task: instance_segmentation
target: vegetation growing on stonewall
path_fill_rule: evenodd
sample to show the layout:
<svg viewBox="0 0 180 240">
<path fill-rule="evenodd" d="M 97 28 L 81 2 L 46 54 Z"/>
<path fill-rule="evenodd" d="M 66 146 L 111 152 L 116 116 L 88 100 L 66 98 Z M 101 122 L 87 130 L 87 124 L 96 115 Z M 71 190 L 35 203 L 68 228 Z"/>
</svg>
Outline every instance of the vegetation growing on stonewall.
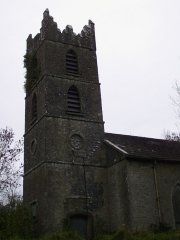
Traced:
<svg viewBox="0 0 180 240">
<path fill-rule="evenodd" d="M 176 231 L 160 232 L 130 232 L 122 230 L 122 231 L 117 232 L 111 235 L 104 235 L 96 237 L 95 240 L 179 240 L 180 238 L 180 232 Z"/>
<path fill-rule="evenodd" d="M 21 200 L 16 200 L 16 198 L 14 202 L 0 209 L 0 239 L 3 240 L 86 240 L 76 232 L 72 231 L 68 228 L 66 228 L 60 232 L 49 234 L 39 237 L 38 238 L 37 231 L 37 224 L 36 220 L 32 217 L 30 209 L 26 206 L 24 206 Z M 93 240 L 180 240 L 180 230 L 173 230 L 168 227 L 164 224 L 162 224 L 158 227 L 154 227 L 148 231 L 131 231 L 124 227 L 123 229 L 116 232 L 110 234 L 106 234 L 101 231 L 95 233 Z"/>
<path fill-rule="evenodd" d="M 26 69 L 25 79 L 26 79 L 24 83 L 24 88 L 26 93 L 28 93 L 32 88 L 37 81 L 40 75 L 40 67 L 37 60 L 37 57 L 34 51 L 32 52 L 27 52 L 24 56 L 24 66 Z"/>
<path fill-rule="evenodd" d="M 180 240 L 180 231 L 157 232 L 151 232 L 153 231 L 147 232 L 130 232 L 126 230 L 121 230 L 113 234 L 99 235 L 94 237 L 94 240 Z M 22 236 L 24 235 L 17 235 L 12 237 L 4 238 L 0 238 L 0 239 L 7 240 L 56 240 L 85 240 L 75 232 L 67 231 L 63 231 L 59 233 L 55 233 L 51 235 L 47 235 L 39 238 L 31 238 L 30 235 Z M 23 227 L 25 224 L 24 222 Z"/>
<path fill-rule="evenodd" d="M 34 219 L 31 213 L 31 209 L 28 207 L 23 205 L 22 199 L 15 199 L 4 206 L 0 204 L 0 239 L 3 240 L 86 240 L 76 232 L 71 231 L 67 229 L 58 233 L 54 233 L 38 237 L 37 232 L 37 224 L 36 219 Z M 162 225 L 158 228 L 153 228 L 153 230 L 147 231 L 130 231 L 125 228 L 114 233 L 110 234 L 106 234 L 100 231 L 95 233 L 94 240 L 180 240 L 180 231 L 174 231 L 170 229 L 165 225 Z"/>
</svg>

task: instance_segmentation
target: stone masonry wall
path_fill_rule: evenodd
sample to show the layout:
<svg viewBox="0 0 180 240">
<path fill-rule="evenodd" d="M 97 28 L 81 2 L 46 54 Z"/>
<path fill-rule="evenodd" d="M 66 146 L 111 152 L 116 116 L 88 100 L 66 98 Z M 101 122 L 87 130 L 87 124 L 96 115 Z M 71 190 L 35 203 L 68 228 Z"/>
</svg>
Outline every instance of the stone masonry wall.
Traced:
<svg viewBox="0 0 180 240">
<path fill-rule="evenodd" d="M 132 228 L 146 229 L 154 225 L 158 226 L 159 222 L 173 228 L 175 227 L 174 214 L 173 209 L 172 198 L 172 194 L 175 187 L 177 183 L 180 183 L 179 163 L 175 162 L 156 162 L 128 161 L 128 179 L 130 206 L 130 210 L 131 224 Z M 156 186 L 155 183 L 155 178 L 154 174 L 156 174 Z M 159 209 L 158 206 L 158 200 L 159 202 Z"/>
<path fill-rule="evenodd" d="M 129 214 L 128 210 L 129 200 L 128 202 L 127 187 L 127 175 L 126 164 L 126 160 L 121 160 L 123 161 L 120 161 L 114 165 L 109 167 L 108 170 L 108 192 L 109 212 L 109 216 L 108 214 L 109 220 L 109 230 L 112 232 L 118 230 L 116 229 L 121 229 L 125 227 L 126 226 L 128 227 L 129 222 L 128 215 Z"/>
<path fill-rule="evenodd" d="M 152 225 L 158 225 L 159 221 L 158 216 L 157 199 L 156 196 L 155 181 L 154 177 L 153 166 L 151 162 L 136 161 L 132 160 L 133 161 L 128 161 L 127 170 L 128 192 L 129 196 L 130 210 L 130 224 L 131 228 L 136 229 L 146 229 L 150 227 Z"/>
<path fill-rule="evenodd" d="M 167 163 L 165 162 L 158 162 L 156 166 L 157 172 L 157 180 L 159 192 L 160 204 L 160 210 L 162 222 L 169 226 L 173 228 L 175 228 L 174 212 L 173 210 L 172 197 L 173 191 L 176 185 L 176 184 L 180 183 L 180 170 L 179 172 L 180 163 L 176 162 Z"/>
</svg>

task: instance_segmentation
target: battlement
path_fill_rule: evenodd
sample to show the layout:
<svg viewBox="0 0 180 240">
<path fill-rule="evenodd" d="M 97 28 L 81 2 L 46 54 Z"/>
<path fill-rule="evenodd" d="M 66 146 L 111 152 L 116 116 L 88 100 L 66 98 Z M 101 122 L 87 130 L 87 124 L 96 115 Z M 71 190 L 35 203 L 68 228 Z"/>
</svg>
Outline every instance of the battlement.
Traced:
<svg viewBox="0 0 180 240">
<path fill-rule="evenodd" d="M 29 35 L 27 39 L 27 51 L 32 51 L 37 49 L 40 45 L 43 40 L 48 40 L 62 43 L 69 44 L 81 47 L 88 48 L 92 50 L 96 50 L 95 35 L 94 23 L 90 20 L 89 19 L 88 25 L 85 25 L 82 30 L 80 34 L 74 34 L 72 26 L 68 25 L 66 27 L 62 32 L 58 29 L 57 24 L 58 23 L 54 22 L 53 17 L 49 15 L 49 11 L 50 10 L 46 9 L 43 14 L 42 26 L 39 33 L 33 38 L 32 39 L 32 34 Z"/>
</svg>

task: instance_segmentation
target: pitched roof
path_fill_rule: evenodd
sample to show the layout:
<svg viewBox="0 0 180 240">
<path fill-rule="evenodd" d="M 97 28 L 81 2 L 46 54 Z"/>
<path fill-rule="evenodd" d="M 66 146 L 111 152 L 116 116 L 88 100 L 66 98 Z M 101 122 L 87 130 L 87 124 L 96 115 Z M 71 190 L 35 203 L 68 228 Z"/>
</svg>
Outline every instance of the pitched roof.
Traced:
<svg viewBox="0 0 180 240">
<path fill-rule="evenodd" d="M 105 133 L 105 142 L 120 151 L 128 157 L 143 159 L 165 160 L 166 161 L 180 161 L 180 142 L 158 139 L 142 137 L 133 136 L 117 134 L 109 133 Z"/>
</svg>

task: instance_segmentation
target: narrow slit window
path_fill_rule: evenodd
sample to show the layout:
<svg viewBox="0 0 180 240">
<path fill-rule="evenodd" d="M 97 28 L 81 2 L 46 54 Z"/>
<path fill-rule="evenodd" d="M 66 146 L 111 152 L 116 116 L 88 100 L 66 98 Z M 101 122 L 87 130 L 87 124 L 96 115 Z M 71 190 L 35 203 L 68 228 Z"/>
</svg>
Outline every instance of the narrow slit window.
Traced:
<svg viewBox="0 0 180 240">
<path fill-rule="evenodd" d="M 70 74 L 76 74 L 74 75 L 78 74 L 78 61 L 76 53 L 72 50 L 69 50 L 66 55 L 66 72 Z"/>
<path fill-rule="evenodd" d="M 31 210 L 33 219 L 36 219 L 37 217 L 37 201 L 33 201 L 31 204 Z"/>
<path fill-rule="evenodd" d="M 81 112 L 81 107 L 79 94 L 77 88 L 75 86 L 71 86 L 68 91 L 67 98 L 67 108 L 68 112 L 79 113 Z"/>
<path fill-rule="evenodd" d="M 36 94 L 34 94 L 32 100 L 32 122 L 33 122 L 37 120 L 37 99 Z"/>
</svg>

